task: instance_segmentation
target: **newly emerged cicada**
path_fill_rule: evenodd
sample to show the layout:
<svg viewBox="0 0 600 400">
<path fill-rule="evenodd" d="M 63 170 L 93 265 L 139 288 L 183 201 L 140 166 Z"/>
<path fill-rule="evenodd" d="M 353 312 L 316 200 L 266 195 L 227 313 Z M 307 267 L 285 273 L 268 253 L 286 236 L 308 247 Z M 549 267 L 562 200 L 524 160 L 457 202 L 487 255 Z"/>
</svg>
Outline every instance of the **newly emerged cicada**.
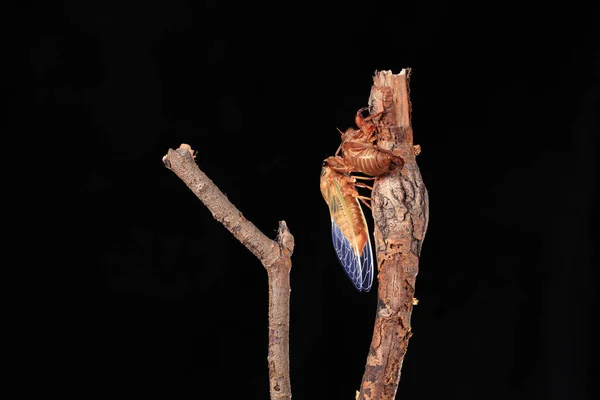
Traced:
<svg viewBox="0 0 600 400">
<path fill-rule="evenodd" d="M 323 161 L 320 184 L 321 192 L 329 208 L 332 226 L 332 238 L 337 257 L 356 289 L 360 291 L 369 291 L 372 284 L 374 271 L 372 250 L 367 223 L 359 202 L 365 198 L 359 195 L 355 187 L 362 185 L 357 183 L 354 177 L 345 172 L 348 168 L 340 157 L 330 157 Z"/>
<path fill-rule="evenodd" d="M 373 179 L 404 167 L 404 159 L 392 151 L 380 148 L 377 144 L 376 127 L 372 120 L 383 113 L 379 113 L 365 118 L 361 114 L 368 108 L 362 108 L 356 114 L 355 121 L 358 129 L 351 128 L 341 133 L 342 141 L 334 156 L 326 159 L 323 163 L 320 186 L 322 194 L 329 207 L 332 225 L 332 239 L 338 259 L 354 285 L 360 291 L 370 291 L 374 273 L 372 249 L 367 223 L 359 201 L 371 207 L 366 201 L 371 199 L 358 194 L 356 187 L 372 188 L 355 180 L 360 179 Z M 356 172 L 363 173 L 370 177 L 349 175 Z"/>
</svg>

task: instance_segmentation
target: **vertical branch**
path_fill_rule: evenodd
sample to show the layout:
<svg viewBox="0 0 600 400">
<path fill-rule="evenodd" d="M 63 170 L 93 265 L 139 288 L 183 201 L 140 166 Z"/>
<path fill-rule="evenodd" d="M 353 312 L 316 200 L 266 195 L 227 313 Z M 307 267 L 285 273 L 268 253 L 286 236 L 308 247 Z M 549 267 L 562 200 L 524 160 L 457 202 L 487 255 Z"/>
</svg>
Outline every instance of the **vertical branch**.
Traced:
<svg viewBox="0 0 600 400">
<path fill-rule="evenodd" d="M 235 207 L 219 189 L 199 168 L 195 161 L 194 151 L 186 144 L 182 144 L 177 150 L 169 149 L 167 154 L 163 158 L 163 163 L 181 179 L 211 212 L 213 216 L 256 256 L 267 270 L 269 291 L 269 332 L 268 359 L 271 400 L 291 400 L 291 388 L 289 368 L 289 321 L 291 256 L 294 246 L 294 239 L 284 221 L 280 221 L 277 240 L 273 241 L 266 236 Z"/>
<path fill-rule="evenodd" d="M 358 399 L 375 399 L 379 400 L 394 399 L 400 378 L 400 372 L 411 334 L 410 316 L 415 302 L 414 293 L 420 253 L 428 222 L 428 195 L 417 165 L 411 122 L 411 106 L 409 96 L 409 70 L 403 70 L 398 74 L 393 74 L 389 71 L 382 71 L 375 74 L 369 102 L 372 114 L 384 111 L 383 117 L 378 121 L 378 146 L 394 151 L 404 158 L 405 164 L 403 169 L 377 179 L 373 192 L 373 215 L 375 223 L 375 239 L 377 252 L 379 289 L 377 311 L 373 336 Z"/>
<path fill-rule="evenodd" d="M 268 274 L 269 296 L 269 338 L 268 357 L 271 400 L 291 400 L 291 391 L 289 357 L 289 327 L 290 285 L 291 256 L 294 246 L 294 240 L 285 222 L 281 220 L 278 232 L 277 241 L 279 245 L 281 257 L 267 270 Z"/>
</svg>

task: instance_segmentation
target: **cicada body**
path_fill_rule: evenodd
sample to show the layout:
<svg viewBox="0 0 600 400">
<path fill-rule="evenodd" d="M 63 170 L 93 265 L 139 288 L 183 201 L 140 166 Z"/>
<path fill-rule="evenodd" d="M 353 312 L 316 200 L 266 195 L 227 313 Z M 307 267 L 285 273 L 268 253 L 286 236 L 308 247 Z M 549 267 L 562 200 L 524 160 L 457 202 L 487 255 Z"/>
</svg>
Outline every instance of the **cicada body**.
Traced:
<svg viewBox="0 0 600 400">
<path fill-rule="evenodd" d="M 338 172 L 344 168 L 339 162 L 339 158 L 330 157 L 323 162 L 320 185 L 322 194 L 329 207 L 332 225 L 332 238 L 337 257 L 340 263 L 358 291 L 369 291 L 372 284 L 374 271 L 372 249 L 366 221 L 358 199 L 358 194 L 355 188 L 355 181 L 352 176 Z"/>
<path fill-rule="evenodd" d="M 341 150 L 344 162 L 349 169 L 353 172 L 360 172 L 372 176 L 380 176 L 404 166 L 404 160 L 393 152 L 389 150 L 379 148 L 375 143 L 376 137 L 376 128 L 372 119 L 382 114 L 381 113 L 370 116 L 366 118 L 362 118 L 362 113 L 366 108 L 358 110 L 355 120 L 359 130 L 351 128 L 342 133 L 342 142 L 336 156 Z"/>
<path fill-rule="evenodd" d="M 342 146 L 343 157 L 351 167 L 353 172 L 360 172 L 372 176 L 380 176 L 396 169 L 401 169 L 404 165 L 404 160 L 390 151 L 382 149 L 370 143 L 352 142 L 344 142 Z"/>
</svg>

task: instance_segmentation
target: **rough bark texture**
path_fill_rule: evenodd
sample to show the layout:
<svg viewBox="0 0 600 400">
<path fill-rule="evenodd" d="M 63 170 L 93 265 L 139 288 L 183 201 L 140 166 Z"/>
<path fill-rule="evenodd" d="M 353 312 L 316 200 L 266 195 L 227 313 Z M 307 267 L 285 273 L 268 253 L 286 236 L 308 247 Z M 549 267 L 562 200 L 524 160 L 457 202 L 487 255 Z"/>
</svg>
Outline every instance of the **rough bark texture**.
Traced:
<svg viewBox="0 0 600 400">
<path fill-rule="evenodd" d="M 289 327 L 290 285 L 291 256 L 294 245 L 294 240 L 284 221 L 280 221 L 277 241 L 279 245 L 281 255 L 271 267 L 267 267 L 269 290 L 269 336 L 268 357 L 271 400 L 278 400 L 291 399 L 291 392 L 289 360 Z"/>
<path fill-rule="evenodd" d="M 401 368 L 411 334 L 410 318 L 414 302 L 414 293 L 420 253 L 428 222 L 428 194 L 417 166 L 410 115 L 411 107 L 409 96 L 409 70 L 402 70 L 398 75 L 385 70 L 375 74 L 369 102 L 372 114 L 385 111 L 378 123 L 378 146 L 387 149 L 393 149 L 404 158 L 405 165 L 402 170 L 379 178 L 375 183 L 373 193 L 373 214 L 375 222 L 375 238 L 377 253 L 379 286 L 377 312 L 373 336 L 358 399 L 394 399 L 399 382 Z"/>
<path fill-rule="evenodd" d="M 167 155 L 162 158 L 166 167 L 174 172 L 184 182 L 212 213 L 213 217 L 221 223 L 261 261 L 268 274 L 269 296 L 269 335 L 268 358 L 271 400 L 291 399 L 291 388 L 289 372 L 289 320 L 291 256 L 294 246 L 294 239 L 284 221 L 280 221 L 277 240 L 273 241 L 267 237 L 238 210 L 217 187 L 199 168 L 194 159 L 194 151 L 186 144 L 182 144 L 177 150 L 169 149 Z"/>
</svg>

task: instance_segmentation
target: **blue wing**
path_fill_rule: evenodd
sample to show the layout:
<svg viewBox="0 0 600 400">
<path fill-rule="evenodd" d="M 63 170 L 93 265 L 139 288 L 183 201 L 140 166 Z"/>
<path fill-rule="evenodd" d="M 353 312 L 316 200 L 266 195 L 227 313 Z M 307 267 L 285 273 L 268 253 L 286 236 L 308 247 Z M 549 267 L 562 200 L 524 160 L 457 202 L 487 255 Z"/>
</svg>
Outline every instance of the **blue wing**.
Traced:
<svg viewBox="0 0 600 400">
<path fill-rule="evenodd" d="M 358 291 L 369 291 L 371 287 L 373 278 L 373 260 L 370 239 L 367 242 L 361 254 L 357 254 L 354 248 L 350 242 L 342 233 L 336 222 L 332 219 L 332 241 L 339 261 L 347 275 Z"/>
<path fill-rule="evenodd" d="M 362 291 L 368 292 L 371 288 L 373 280 L 373 273 L 374 269 L 371 243 L 369 238 L 367 242 L 359 259 L 362 267 Z"/>
</svg>

